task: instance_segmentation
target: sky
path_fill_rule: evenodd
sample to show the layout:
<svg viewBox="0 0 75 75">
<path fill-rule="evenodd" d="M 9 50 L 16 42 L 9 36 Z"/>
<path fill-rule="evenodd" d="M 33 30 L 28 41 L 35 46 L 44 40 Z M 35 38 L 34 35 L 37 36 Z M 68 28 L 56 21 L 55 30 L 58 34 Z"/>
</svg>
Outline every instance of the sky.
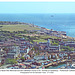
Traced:
<svg viewBox="0 0 75 75">
<path fill-rule="evenodd" d="M 0 2 L 0 13 L 75 13 L 75 2 Z"/>
</svg>

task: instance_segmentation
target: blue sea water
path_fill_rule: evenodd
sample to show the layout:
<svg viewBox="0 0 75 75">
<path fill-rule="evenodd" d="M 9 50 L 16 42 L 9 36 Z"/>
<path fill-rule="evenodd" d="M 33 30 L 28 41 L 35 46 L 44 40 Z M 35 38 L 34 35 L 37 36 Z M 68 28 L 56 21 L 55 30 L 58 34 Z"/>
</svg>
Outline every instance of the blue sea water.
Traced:
<svg viewBox="0 0 75 75">
<path fill-rule="evenodd" d="M 61 64 L 57 66 L 50 66 L 46 69 L 58 69 L 62 67 L 66 67 L 66 64 Z"/>
<path fill-rule="evenodd" d="M 0 21 L 17 21 L 22 22 L 29 23 L 43 27 L 50 29 L 56 30 L 59 31 L 66 31 L 68 36 L 75 37 L 75 14 L 73 13 L 68 13 L 64 14 L 56 13 L 57 14 L 53 13 L 49 13 L 51 14 L 0 14 Z"/>
</svg>

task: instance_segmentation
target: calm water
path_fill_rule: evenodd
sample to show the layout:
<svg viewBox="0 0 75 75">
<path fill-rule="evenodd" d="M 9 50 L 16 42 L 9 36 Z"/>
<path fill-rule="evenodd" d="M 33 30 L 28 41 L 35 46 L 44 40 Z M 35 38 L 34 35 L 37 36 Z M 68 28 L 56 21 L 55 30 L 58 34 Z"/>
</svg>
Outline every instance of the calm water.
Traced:
<svg viewBox="0 0 75 75">
<path fill-rule="evenodd" d="M 58 69 L 64 66 L 66 66 L 66 64 L 61 64 L 57 66 L 51 66 L 46 69 Z"/>
<path fill-rule="evenodd" d="M 58 69 L 64 66 L 66 66 L 66 64 L 61 64 L 57 66 L 51 66 L 46 69 Z"/>
<path fill-rule="evenodd" d="M 66 31 L 68 36 L 70 36 L 75 37 L 75 14 L 70 14 L 72 13 L 68 14 L 0 14 L 0 21 L 16 21 L 30 23 L 43 27 L 47 27 L 46 28 L 55 30 L 60 31 Z"/>
<path fill-rule="evenodd" d="M 57 66 L 50 66 L 47 68 L 45 69 L 60 69 L 61 67 L 66 67 L 66 64 L 60 64 Z M 67 69 L 73 69 L 69 66 L 67 66 Z M 65 69 L 66 68 L 64 68 L 64 69 Z"/>
</svg>

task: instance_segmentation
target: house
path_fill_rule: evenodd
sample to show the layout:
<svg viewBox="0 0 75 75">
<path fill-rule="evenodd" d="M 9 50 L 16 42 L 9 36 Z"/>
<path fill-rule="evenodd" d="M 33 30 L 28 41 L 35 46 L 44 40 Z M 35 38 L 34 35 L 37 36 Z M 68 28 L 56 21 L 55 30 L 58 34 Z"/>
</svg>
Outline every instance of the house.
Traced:
<svg viewBox="0 0 75 75">
<path fill-rule="evenodd" d="M 0 58 L 2 58 L 6 56 L 6 53 L 1 47 L 0 52 Z"/>
<path fill-rule="evenodd" d="M 9 58 L 13 59 L 17 57 L 15 53 L 8 53 L 7 56 L 7 58 Z"/>
<path fill-rule="evenodd" d="M 20 49 L 19 46 L 11 46 L 9 49 L 8 53 L 7 54 L 7 58 L 12 58 L 12 59 L 17 57 L 20 53 Z"/>
<path fill-rule="evenodd" d="M 58 57 L 57 54 L 58 53 L 51 53 L 49 56 L 50 59 L 56 59 Z"/>
<path fill-rule="evenodd" d="M 73 41 L 69 41 L 65 43 L 65 47 L 66 46 L 74 47 L 75 49 L 75 42 Z"/>
<path fill-rule="evenodd" d="M 30 55 L 26 54 L 25 56 L 24 54 L 25 59 L 30 59 Z"/>
<path fill-rule="evenodd" d="M 73 54 L 70 54 L 71 59 L 74 60 L 75 60 L 75 53 L 71 53 Z"/>
<path fill-rule="evenodd" d="M 21 46 L 20 53 L 29 53 L 30 49 L 29 47 L 27 48 L 22 47 L 24 48 L 22 48 Z"/>
<path fill-rule="evenodd" d="M 20 53 L 29 53 L 31 46 L 30 42 L 29 41 L 21 40 L 20 51 Z"/>
<path fill-rule="evenodd" d="M 51 47 L 48 47 L 45 49 L 49 52 L 59 52 L 60 48 L 59 46 L 49 46 Z"/>
<path fill-rule="evenodd" d="M 43 56 L 37 55 L 39 56 L 34 56 L 34 59 L 37 60 L 48 60 L 48 56 L 44 55 Z"/>
<path fill-rule="evenodd" d="M 59 58 L 62 58 L 63 60 L 63 53 L 59 53 Z"/>
</svg>

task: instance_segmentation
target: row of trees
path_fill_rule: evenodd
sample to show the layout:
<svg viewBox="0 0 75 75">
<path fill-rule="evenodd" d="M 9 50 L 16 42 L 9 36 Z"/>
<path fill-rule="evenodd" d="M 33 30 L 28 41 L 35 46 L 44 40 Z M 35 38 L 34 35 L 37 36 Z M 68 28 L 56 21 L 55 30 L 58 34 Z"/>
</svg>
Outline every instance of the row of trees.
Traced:
<svg viewBox="0 0 75 75">
<path fill-rule="evenodd" d="M 61 51 L 74 51 L 75 50 L 74 47 L 65 46 L 61 46 Z"/>
</svg>

